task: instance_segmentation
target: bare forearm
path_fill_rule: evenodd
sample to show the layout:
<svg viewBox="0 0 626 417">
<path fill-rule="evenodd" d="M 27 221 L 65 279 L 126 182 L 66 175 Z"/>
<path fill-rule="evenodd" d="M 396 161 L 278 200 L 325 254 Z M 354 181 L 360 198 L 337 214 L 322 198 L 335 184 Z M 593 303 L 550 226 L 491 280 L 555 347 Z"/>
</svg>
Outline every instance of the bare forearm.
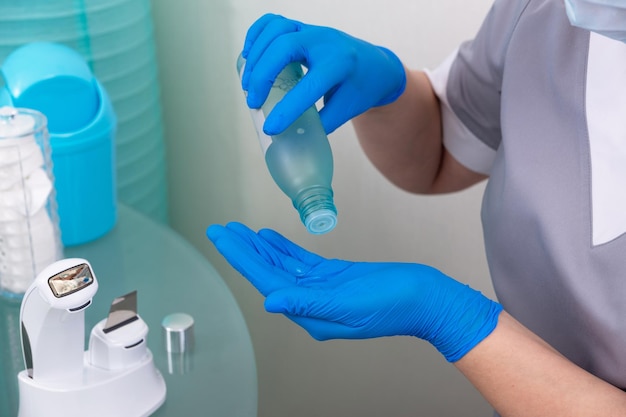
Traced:
<svg viewBox="0 0 626 417">
<path fill-rule="evenodd" d="M 393 183 L 402 188 L 412 192 L 428 192 L 438 172 L 442 154 L 441 127 L 438 101 L 425 75 L 421 72 L 407 70 L 407 83 L 405 91 L 399 99 L 390 105 L 374 108 L 353 120 L 354 127 L 362 147 L 374 166 Z"/>
<path fill-rule="evenodd" d="M 397 186 L 410 192 L 427 194 L 452 192 L 466 188 L 485 178 L 485 176 L 469 170 L 455 160 L 446 150 L 443 145 L 440 106 L 439 102 L 426 75 L 420 71 L 407 71 L 407 83 L 405 92 L 393 104 L 374 108 L 354 119 L 353 123 L 361 145 L 366 154 L 375 167 L 388 179 Z"/>
<path fill-rule="evenodd" d="M 580 368 L 562 356 L 542 340 L 520 324 L 504 311 L 500 316 L 499 322 L 495 331 L 455 364 L 500 414 L 505 417 L 562 417 L 619 417 L 626 416 L 626 393 L 605 382 Z"/>
</svg>

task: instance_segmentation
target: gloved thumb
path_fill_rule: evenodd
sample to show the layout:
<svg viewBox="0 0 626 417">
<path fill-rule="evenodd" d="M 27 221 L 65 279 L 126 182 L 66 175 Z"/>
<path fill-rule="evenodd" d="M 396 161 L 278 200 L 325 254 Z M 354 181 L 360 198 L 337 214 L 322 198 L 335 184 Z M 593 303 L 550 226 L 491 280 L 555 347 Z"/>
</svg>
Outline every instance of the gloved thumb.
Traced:
<svg viewBox="0 0 626 417">
<path fill-rule="evenodd" d="M 327 309 L 329 298 L 325 296 L 326 291 L 317 289 L 293 286 L 277 290 L 269 294 L 265 301 L 265 310 L 271 313 L 279 313 L 301 317 L 308 317 L 322 319 L 327 319 Z"/>
<path fill-rule="evenodd" d="M 358 327 L 347 326 L 337 321 L 337 316 L 342 317 L 337 311 L 337 305 L 333 308 L 329 299 L 329 292 L 324 290 L 299 287 L 293 287 L 272 292 L 266 299 L 265 307 L 268 312 L 275 313 L 281 313 L 302 327 L 315 339 L 319 341 L 334 339 L 353 339 L 364 338 Z"/>
</svg>

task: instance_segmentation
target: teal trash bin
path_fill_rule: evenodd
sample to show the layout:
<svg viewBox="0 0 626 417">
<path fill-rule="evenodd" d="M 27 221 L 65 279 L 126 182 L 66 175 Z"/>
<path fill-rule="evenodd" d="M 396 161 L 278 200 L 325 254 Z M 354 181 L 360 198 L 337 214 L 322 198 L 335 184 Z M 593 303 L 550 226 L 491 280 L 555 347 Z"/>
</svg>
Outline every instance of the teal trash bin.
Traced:
<svg viewBox="0 0 626 417">
<path fill-rule="evenodd" d="M 0 100 L 9 101 L 10 106 L 38 110 L 47 117 L 61 236 L 64 247 L 78 245 L 97 239 L 113 228 L 117 218 L 117 203 L 115 157 L 116 115 L 106 91 L 92 73 L 80 54 L 68 47 L 56 43 L 39 42 L 25 45 L 17 49 L 7 57 L 1 69 L 5 83 L 4 91 L 0 95 Z"/>
</svg>

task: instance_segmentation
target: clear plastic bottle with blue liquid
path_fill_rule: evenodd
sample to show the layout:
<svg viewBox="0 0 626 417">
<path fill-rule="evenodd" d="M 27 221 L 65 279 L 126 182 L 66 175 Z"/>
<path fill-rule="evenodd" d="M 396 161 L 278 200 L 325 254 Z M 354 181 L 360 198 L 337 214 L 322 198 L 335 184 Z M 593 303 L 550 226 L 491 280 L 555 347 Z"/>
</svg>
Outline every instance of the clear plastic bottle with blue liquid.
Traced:
<svg viewBox="0 0 626 417">
<path fill-rule="evenodd" d="M 278 186 L 291 200 L 307 230 L 313 234 L 323 234 L 332 230 L 337 224 L 337 211 L 334 203 L 331 183 L 333 174 L 333 155 L 328 139 L 315 106 L 311 106 L 291 125 L 284 132 L 270 137 L 263 132 L 263 125 L 266 117 L 276 104 L 303 78 L 303 71 L 300 63 L 291 63 L 285 67 L 277 77 L 265 102 L 260 109 L 250 109 L 254 123 L 269 172 Z M 237 70 L 241 76 L 246 60 L 240 55 L 237 62 Z"/>
</svg>

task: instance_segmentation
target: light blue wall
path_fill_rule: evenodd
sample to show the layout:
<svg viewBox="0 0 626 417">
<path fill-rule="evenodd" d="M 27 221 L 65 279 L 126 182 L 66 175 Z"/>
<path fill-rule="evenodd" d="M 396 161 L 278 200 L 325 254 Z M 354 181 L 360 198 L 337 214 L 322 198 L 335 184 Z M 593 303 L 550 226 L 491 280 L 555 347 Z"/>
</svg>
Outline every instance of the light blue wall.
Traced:
<svg viewBox="0 0 626 417">
<path fill-rule="evenodd" d="M 308 236 L 290 202 L 276 187 L 266 170 L 234 68 L 248 26 L 264 12 L 280 13 L 310 23 L 330 25 L 394 50 L 409 67 L 434 67 L 463 40 L 472 36 L 490 5 L 490 1 L 328 0 L 305 1 L 288 0 L 153 0 L 161 80 L 168 161 L 171 224 L 213 262 L 236 296 L 250 328 L 258 363 L 260 417 L 364 416 L 453 415 L 488 416 L 492 411 L 473 388 L 426 343 L 410 338 L 393 338 L 377 340 L 316 342 L 285 318 L 264 313 L 261 297 L 218 256 L 203 234 L 208 224 L 239 220 L 253 227 L 272 227 L 308 248 L 325 256 L 361 260 L 392 260 L 430 263 L 492 296 L 483 250 L 479 214 L 482 185 L 456 195 L 428 197 L 408 195 L 388 184 L 371 166 L 359 148 L 350 124 L 329 136 L 335 157 L 334 187 L 340 222 L 331 234 L 319 237 Z"/>
</svg>

